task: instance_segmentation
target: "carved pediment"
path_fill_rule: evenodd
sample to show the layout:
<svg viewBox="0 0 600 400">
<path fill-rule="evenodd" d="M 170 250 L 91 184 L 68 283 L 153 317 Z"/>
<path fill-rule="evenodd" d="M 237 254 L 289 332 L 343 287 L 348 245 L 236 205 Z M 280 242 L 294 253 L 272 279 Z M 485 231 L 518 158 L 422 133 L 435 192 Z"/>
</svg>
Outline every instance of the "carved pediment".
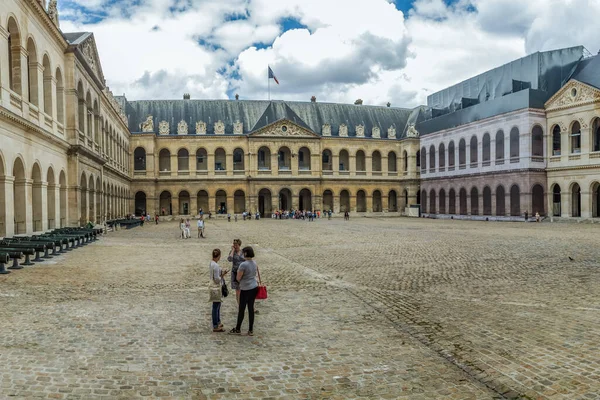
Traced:
<svg viewBox="0 0 600 400">
<path fill-rule="evenodd" d="M 250 136 L 257 137 L 261 136 L 268 137 L 279 137 L 302 138 L 320 138 L 317 134 L 288 120 L 282 120 L 264 127 L 252 133 Z"/>
<path fill-rule="evenodd" d="M 546 102 L 545 106 L 546 110 L 556 110 L 579 106 L 593 102 L 600 101 L 600 90 L 575 80 L 571 80 L 560 90 Z"/>
<path fill-rule="evenodd" d="M 167 121 L 163 121 L 159 122 L 159 134 L 162 135 L 169 135 L 170 131 L 169 124 Z"/>
<path fill-rule="evenodd" d="M 183 120 L 179 122 L 177 128 L 177 134 L 180 135 L 187 135 L 188 133 L 188 124 Z"/>
<path fill-rule="evenodd" d="M 89 67 L 100 81 L 100 82 L 104 83 L 105 81 L 95 41 L 92 33 L 91 35 L 80 44 L 78 46 L 79 51 L 80 51 Z"/>
<path fill-rule="evenodd" d="M 206 134 L 206 123 L 202 121 L 198 121 L 197 123 L 196 121 L 196 134 L 202 134 L 202 135 Z"/>
</svg>

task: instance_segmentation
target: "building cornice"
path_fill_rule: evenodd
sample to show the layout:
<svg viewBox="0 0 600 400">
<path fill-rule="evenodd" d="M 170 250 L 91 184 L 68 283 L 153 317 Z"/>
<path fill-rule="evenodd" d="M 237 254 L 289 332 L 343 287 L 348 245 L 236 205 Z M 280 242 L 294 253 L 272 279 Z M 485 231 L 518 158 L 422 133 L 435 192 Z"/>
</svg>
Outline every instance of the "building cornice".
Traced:
<svg viewBox="0 0 600 400">
<path fill-rule="evenodd" d="M 540 173 L 545 173 L 547 169 L 541 168 L 523 168 L 521 169 L 503 170 L 501 171 L 485 172 L 466 174 L 447 176 L 436 177 L 430 178 L 421 176 L 421 182 L 432 182 L 444 180 L 451 180 L 482 177 L 515 174 Z"/>
<path fill-rule="evenodd" d="M 600 160 L 597 164 L 585 165 L 572 166 L 568 166 L 549 168 L 546 169 L 547 172 L 570 171 L 568 170 L 583 170 L 600 168 Z"/>
<path fill-rule="evenodd" d="M 33 133 L 42 139 L 47 140 L 65 150 L 69 150 L 70 144 L 66 140 L 62 139 L 47 131 L 27 120 L 9 111 L 2 107 L 0 107 L 0 119 L 17 124 L 24 128 L 28 131 Z"/>
<path fill-rule="evenodd" d="M 68 47 L 68 43 L 62 34 L 60 30 L 49 17 L 46 11 L 43 7 L 38 1 L 34 0 L 26 0 L 26 2 L 34 11 L 41 19 L 43 23 L 48 29 L 48 31 L 53 38 L 58 41 L 65 51 Z"/>
</svg>

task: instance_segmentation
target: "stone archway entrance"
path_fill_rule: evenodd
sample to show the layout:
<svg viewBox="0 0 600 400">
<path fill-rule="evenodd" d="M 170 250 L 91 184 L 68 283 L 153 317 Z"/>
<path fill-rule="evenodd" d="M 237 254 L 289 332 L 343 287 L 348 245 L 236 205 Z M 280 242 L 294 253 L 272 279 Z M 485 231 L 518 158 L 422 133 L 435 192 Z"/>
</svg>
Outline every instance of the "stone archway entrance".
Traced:
<svg viewBox="0 0 600 400">
<path fill-rule="evenodd" d="M 348 190 L 342 190 L 340 193 L 340 212 L 343 212 L 350 211 L 350 196 Z"/>
<path fill-rule="evenodd" d="M 333 210 L 334 201 L 333 200 L 333 192 L 330 190 L 325 190 L 323 194 L 323 211 Z"/>
<path fill-rule="evenodd" d="M 137 216 L 141 216 L 145 211 L 146 213 L 146 195 L 145 193 L 140 191 L 136 193 L 135 198 L 135 215 Z"/>
<path fill-rule="evenodd" d="M 292 202 L 291 203 L 292 196 L 291 191 L 288 189 L 281 189 L 279 193 L 279 209 L 282 210 L 291 210 Z"/>
<path fill-rule="evenodd" d="M 304 210 L 308 211 L 312 210 L 312 195 L 309 189 L 303 189 L 300 191 L 299 198 L 299 210 Z"/>
<path fill-rule="evenodd" d="M 258 207 L 260 215 L 267 218 L 271 216 L 272 212 L 272 197 L 271 193 L 269 189 L 263 189 L 259 191 L 258 202 Z"/>
</svg>

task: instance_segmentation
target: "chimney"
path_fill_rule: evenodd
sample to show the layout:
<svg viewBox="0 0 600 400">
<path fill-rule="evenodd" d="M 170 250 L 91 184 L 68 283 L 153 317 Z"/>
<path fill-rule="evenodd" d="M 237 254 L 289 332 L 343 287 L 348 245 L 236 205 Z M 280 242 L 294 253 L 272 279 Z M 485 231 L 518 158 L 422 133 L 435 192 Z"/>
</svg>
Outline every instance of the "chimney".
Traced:
<svg viewBox="0 0 600 400">
<path fill-rule="evenodd" d="M 316 103 L 316 96 L 313 95 L 311 98 L 311 102 L 314 103 Z"/>
<path fill-rule="evenodd" d="M 235 99 L 238 100 L 239 100 L 239 94 L 236 93 L 235 95 Z"/>
<path fill-rule="evenodd" d="M 190 100 L 190 94 L 188 93 L 184 93 L 183 98 L 185 100 Z"/>
<path fill-rule="evenodd" d="M 387 102 L 387 106 L 388 108 L 391 107 L 391 103 L 389 102 Z"/>
</svg>

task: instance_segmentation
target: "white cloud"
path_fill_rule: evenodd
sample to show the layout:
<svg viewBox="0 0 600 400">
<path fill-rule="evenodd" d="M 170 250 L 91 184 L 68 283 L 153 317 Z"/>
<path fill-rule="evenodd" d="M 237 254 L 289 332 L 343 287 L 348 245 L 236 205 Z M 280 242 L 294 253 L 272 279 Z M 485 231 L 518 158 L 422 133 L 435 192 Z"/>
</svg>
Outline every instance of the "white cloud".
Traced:
<svg viewBox="0 0 600 400">
<path fill-rule="evenodd" d="M 126 93 L 129 99 L 156 98 L 180 98 L 184 91 L 196 98 L 226 98 L 231 91 L 238 92 L 244 98 L 266 98 L 266 65 L 271 64 L 282 85 L 272 84 L 272 97 L 308 101 L 313 94 L 321 101 L 351 102 L 360 97 L 368 104 L 384 104 L 389 101 L 395 106 L 413 106 L 424 103 L 428 94 L 535 51 L 582 44 L 595 53 L 600 44 L 595 29 L 595 16 L 600 14 L 600 0 L 460 0 L 448 6 L 441 0 L 416 0 L 408 16 L 397 10 L 391 0 L 345 0 L 341 8 L 339 0 L 119 0 L 74 0 L 95 16 L 104 15 L 104 19 L 96 23 L 86 23 L 86 15 L 78 8 L 60 9 L 72 21 L 62 20 L 63 31 L 94 31 L 106 78 L 115 93 Z M 308 28 L 283 31 L 281 22 L 290 17 Z"/>
</svg>

